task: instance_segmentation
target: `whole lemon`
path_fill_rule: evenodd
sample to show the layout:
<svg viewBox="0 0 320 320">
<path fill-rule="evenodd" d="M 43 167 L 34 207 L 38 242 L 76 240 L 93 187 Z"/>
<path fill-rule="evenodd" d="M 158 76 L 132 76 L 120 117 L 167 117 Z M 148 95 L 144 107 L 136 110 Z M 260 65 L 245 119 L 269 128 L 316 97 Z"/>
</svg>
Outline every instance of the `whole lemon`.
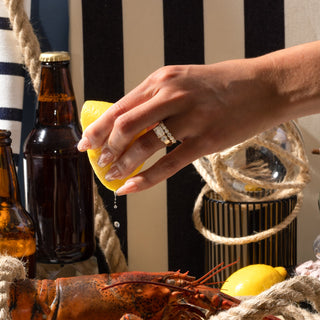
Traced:
<svg viewBox="0 0 320 320">
<path fill-rule="evenodd" d="M 269 288 L 273 285 L 284 280 L 287 275 L 287 270 L 283 267 L 273 267 L 269 265 L 263 264 L 253 264 L 242 268 L 236 271 L 229 276 L 226 280 L 221 288 L 222 292 L 232 296 L 246 296 L 257 295 Z"/>
<path fill-rule="evenodd" d="M 138 167 L 134 172 L 124 179 L 118 179 L 111 181 L 106 181 L 105 176 L 111 167 L 111 163 L 102 168 L 97 164 L 101 154 L 101 148 L 96 149 L 91 149 L 87 151 L 89 160 L 94 171 L 96 175 L 104 186 L 110 190 L 115 191 L 124 184 L 126 180 L 135 175 L 141 170 L 143 164 Z M 93 122 L 99 118 L 107 109 L 114 104 L 107 102 L 103 101 L 89 100 L 84 102 L 81 112 L 80 120 L 83 131 Z M 141 135 L 145 133 L 145 130 L 135 137 L 135 139 L 131 143 Z"/>
</svg>

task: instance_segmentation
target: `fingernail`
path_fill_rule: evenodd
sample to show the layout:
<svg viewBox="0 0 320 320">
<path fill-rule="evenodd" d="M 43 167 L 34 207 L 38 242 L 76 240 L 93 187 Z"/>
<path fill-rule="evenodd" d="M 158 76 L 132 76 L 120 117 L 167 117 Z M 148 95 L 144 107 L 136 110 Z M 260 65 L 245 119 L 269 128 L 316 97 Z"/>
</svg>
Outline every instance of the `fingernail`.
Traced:
<svg viewBox="0 0 320 320">
<path fill-rule="evenodd" d="M 77 147 L 79 151 L 85 151 L 91 148 L 91 145 L 89 139 L 86 137 L 82 137 L 82 138 L 79 142 Z"/>
<path fill-rule="evenodd" d="M 99 166 L 100 167 L 104 167 L 111 162 L 112 162 L 113 158 L 114 158 L 112 153 L 109 150 L 108 152 L 105 148 L 105 150 L 103 150 L 97 163 Z"/>
<path fill-rule="evenodd" d="M 116 191 L 116 195 L 120 196 L 123 195 L 137 191 L 138 187 L 136 183 L 133 181 L 128 180 L 125 184 L 118 189 Z"/>
<path fill-rule="evenodd" d="M 108 172 L 105 176 L 105 179 L 108 181 L 112 181 L 116 179 L 120 179 L 122 176 L 120 172 L 117 167 L 118 166 L 112 166 Z"/>
</svg>

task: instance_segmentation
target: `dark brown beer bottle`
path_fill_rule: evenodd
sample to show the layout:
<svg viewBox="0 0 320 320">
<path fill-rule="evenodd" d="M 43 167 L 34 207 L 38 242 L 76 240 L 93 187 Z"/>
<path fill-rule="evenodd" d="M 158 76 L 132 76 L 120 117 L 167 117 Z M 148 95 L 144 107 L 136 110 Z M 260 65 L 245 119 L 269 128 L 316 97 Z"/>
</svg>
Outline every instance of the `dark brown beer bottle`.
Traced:
<svg viewBox="0 0 320 320">
<path fill-rule="evenodd" d="M 37 238 L 37 261 L 45 263 L 57 263 L 61 264 L 75 262 L 87 259 L 93 254 L 95 248 L 94 237 L 93 208 L 93 173 L 86 154 L 78 151 L 77 146 L 82 134 L 69 69 L 69 62 L 70 58 L 68 52 L 49 52 L 40 54 L 41 66 L 41 81 L 35 125 L 26 140 L 24 147 L 26 198 L 27 208 L 34 220 Z"/>
<path fill-rule="evenodd" d="M 10 131 L 0 130 L 0 253 L 9 255 L 21 259 L 25 264 L 27 276 L 31 278 L 35 277 L 36 266 L 35 264 L 36 242 L 33 221 L 21 204 L 19 187 L 15 168 L 12 157 Z"/>
</svg>

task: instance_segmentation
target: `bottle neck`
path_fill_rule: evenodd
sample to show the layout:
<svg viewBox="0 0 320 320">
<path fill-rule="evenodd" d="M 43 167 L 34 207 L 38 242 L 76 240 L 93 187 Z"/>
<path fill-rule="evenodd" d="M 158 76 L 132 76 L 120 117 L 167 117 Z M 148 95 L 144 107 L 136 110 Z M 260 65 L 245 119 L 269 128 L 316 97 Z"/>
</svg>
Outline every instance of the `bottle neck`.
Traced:
<svg viewBox="0 0 320 320">
<path fill-rule="evenodd" d="M 0 142 L 0 205 L 2 206 L 9 205 L 15 203 L 17 204 L 20 203 L 20 198 L 18 182 L 15 167 L 12 156 L 12 151 L 10 145 L 6 145 L 1 139 Z"/>
<path fill-rule="evenodd" d="M 60 125 L 79 124 L 77 109 L 69 68 L 69 61 L 64 61 L 62 62 L 43 62 L 41 66 L 41 75 L 40 92 L 38 98 L 37 123 L 46 126 L 58 126 Z"/>
</svg>

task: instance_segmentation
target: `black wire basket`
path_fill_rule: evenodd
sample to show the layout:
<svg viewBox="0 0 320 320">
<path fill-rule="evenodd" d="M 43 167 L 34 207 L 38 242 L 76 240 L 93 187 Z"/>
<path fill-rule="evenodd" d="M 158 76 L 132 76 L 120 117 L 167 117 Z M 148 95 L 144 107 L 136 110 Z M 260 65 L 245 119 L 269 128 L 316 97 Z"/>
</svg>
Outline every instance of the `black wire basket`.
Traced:
<svg viewBox="0 0 320 320">
<path fill-rule="evenodd" d="M 209 230 L 217 235 L 232 238 L 242 237 L 254 234 L 268 229 L 280 223 L 291 213 L 295 206 L 297 201 L 297 197 L 293 196 L 289 198 L 271 201 L 261 202 L 235 202 L 223 201 L 219 195 L 212 190 L 203 197 L 203 205 L 201 213 L 201 218 L 204 226 Z M 296 265 L 297 261 L 297 219 L 294 219 L 288 226 L 270 237 L 256 242 L 240 245 L 233 245 L 217 244 L 205 239 L 205 265 L 208 271 L 220 263 L 228 264 L 237 261 L 238 263 L 223 270 L 216 276 L 217 281 L 225 281 L 228 276 L 239 268 L 252 264 L 266 264 L 274 266 L 278 266 L 291 267 Z"/>
</svg>

